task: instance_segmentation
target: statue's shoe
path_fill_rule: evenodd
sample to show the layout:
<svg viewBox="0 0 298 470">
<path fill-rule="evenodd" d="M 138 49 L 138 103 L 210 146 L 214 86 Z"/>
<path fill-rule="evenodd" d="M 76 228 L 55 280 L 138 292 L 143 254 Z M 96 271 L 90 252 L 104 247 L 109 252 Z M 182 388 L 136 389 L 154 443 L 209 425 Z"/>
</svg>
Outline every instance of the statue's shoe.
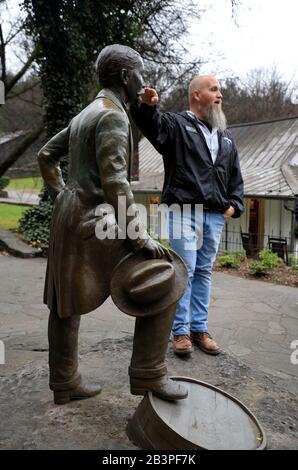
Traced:
<svg viewBox="0 0 298 470">
<path fill-rule="evenodd" d="M 184 399 L 188 396 L 188 392 L 186 388 L 181 385 L 180 383 L 165 376 L 157 380 L 150 379 L 130 378 L 130 384 L 131 394 L 136 395 L 145 395 L 145 393 L 150 391 L 156 396 L 162 399 L 169 401 L 173 401 L 177 400 Z"/>
<path fill-rule="evenodd" d="M 54 404 L 65 404 L 72 400 L 81 400 L 89 398 L 95 396 L 101 392 L 101 386 L 91 386 L 93 385 L 84 386 L 82 383 L 75 388 L 70 390 L 62 391 L 54 391 Z"/>
</svg>

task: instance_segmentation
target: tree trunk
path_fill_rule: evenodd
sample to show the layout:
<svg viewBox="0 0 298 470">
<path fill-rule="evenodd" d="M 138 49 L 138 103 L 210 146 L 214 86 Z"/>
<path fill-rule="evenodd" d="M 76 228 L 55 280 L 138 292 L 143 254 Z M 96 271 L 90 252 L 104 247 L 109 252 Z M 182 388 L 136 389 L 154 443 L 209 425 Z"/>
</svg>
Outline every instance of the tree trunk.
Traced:
<svg viewBox="0 0 298 470">
<path fill-rule="evenodd" d="M 11 153 L 4 161 L 0 163 L 0 177 L 19 159 L 30 146 L 41 134 L 44 129 L 44 126 L 41 126 L 28 132 L 24 138 Z"/>
</svg>

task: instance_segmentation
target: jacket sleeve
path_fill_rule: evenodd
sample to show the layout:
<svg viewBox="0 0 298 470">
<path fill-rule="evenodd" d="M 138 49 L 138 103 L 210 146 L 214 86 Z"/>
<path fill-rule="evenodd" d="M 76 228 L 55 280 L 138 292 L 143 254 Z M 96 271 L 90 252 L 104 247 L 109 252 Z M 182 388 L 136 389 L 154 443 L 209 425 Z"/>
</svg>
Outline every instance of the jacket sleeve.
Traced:
<svg viewBox="0 0 298 470">
<path fill-rule="evenodd" d="M 43 177 L 47 189 L 52 200 L 54 200 L 60 191 L 64 188 L 65 184 L 63 180 L 59 162 L 60 159 L 68 154 L 68 145 L 70 129 L 70 125 L 66 128 L 57 134 L 44 145 L 38 154 L 38 161 L 42 177 Z"/>
<path fill-rule="evenodd" d="M 296 221 L 298 224 L 298 194 L 296 197 L 295 211 L 295 215 Z"/>
<path fill-rule="evenodd" d="M 149 237 L 138 216 L 132 191 L 128 181 L 126 160 L 129 135 L 129 127 L 128 120 L 124 119 L 121 113 L 116 111 L 111 111 L 104 114 L 97 124 L 95 140 L 96 142 L 96 157 L 99 170 L 102 187 L 107 202 L 114 208 L 117 220 L 119 220 L 118 207 L 118 203 L 120 211 L 125 211 L 126 217 L 126 229 L 129 223 L 132 223 L 139 236 L 135 239 L 128 238 L 136 251 L 143 248 Z M 129 213 L 135 215 L 127 215 L 127 209 L 130 207 Z M 123 198 L 119 199 L 120 195 Z"/>
<path fill-rule="evenodd" d="M 144 103 L 139 106 L 135 105 L 131 106 L 130 113 L 135 122 L 144 135 L 156 149 L 160 153 L 164 155 L 166 148 L 170 141 L 175 129 L 175 121 L 174 114 L 169 112 L 165 113 L 160 112 L 157 106 L 150 106 Z"/>
<path fill-rule="evenodd" d="M 234 150 L 228 186 L 228 195 L 230 202 L 231 206 L 234 208 L 235 212 L 232 218 L 239 218 L 244 211 L 244 187 L 243 180 L 240 167 L 238 152 L 234 144 Z"/>
</svg>

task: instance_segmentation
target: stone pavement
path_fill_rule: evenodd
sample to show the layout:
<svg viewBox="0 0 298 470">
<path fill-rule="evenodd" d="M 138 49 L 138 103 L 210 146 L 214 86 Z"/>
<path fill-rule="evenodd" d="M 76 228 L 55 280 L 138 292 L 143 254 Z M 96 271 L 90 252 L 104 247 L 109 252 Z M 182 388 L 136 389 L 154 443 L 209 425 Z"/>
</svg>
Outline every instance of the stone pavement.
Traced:
<svg viewBox="0 0 298 470">
<path fill-rule="evenodd" d="M 142 398 L 130 396 L 127 371 L 131 353 L 134 319 L 120 312 L 109 298 L 102 307 L 82 318 L 80 340 L 80 359 L 82 372 L 92 381 L 101 383 L 103 387 L 101 395 L 85 401 L 73 402 L 63 406 L 54 406 L 48 386 L 47 353 L 47 309 L 41 302 L 46 263 L 45 258 L 23 259 L 0 256 L 0 339 L 5 345 L 5 364 L 0 365 L 0 449 L 134 449 L 125 434 L 125 424 Z M 298 419 L 297 393 L 298 387 L 298 364 L 292 364 L 290 358 L 298 356 L 291 347 L 292 342 L 298 339 L 298 291 L 294 288 L 248 280 L 220 273 L 214 273 L 214 278 L 210 316 L 210 331 L 225 351 L 219 356 L 209 356 L 197 349 L 188 360 L 175 357 L 170 346 L 167 357 L 169 372 L 173 375 L 189 376 L 215 385 L 240 399 L 257 417 L 265 429 L 271 449 L 298 449 L 297 433 Z"/>
</svg>

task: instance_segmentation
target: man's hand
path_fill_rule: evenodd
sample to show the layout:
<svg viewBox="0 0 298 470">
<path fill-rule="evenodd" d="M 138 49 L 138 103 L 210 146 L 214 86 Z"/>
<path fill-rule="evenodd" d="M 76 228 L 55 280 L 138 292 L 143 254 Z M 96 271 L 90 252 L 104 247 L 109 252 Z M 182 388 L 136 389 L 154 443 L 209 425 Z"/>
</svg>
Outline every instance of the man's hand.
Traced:
<svg viewBox="0 0 298 470">
<path fill-rule="evenodd" d="M 144 89 L 144 94 L 142 94 L 142 103 L 144 103 L 151 106 L 155 105 L 159 102 L 159 98 L 158 94 L 155 89 L 146 87 Z"/>
<path fill-rule="evenodd" d="M 148 240 L 145 245 L 142 249 L 143 250 L 152 258 L 162 258 L 165 256 L 170 260 L 168 261 L 173 261 L 173 258 L 169 250 L 168 250 L 159 243 L 150 237 L 149 236 Z"/>
<path fill-rule="evenodd" d="M 226 218 L 231 217 L 235 214 L 235 210 L 231 205 L 224 213 L 224 217 Z"/>
</svg>

